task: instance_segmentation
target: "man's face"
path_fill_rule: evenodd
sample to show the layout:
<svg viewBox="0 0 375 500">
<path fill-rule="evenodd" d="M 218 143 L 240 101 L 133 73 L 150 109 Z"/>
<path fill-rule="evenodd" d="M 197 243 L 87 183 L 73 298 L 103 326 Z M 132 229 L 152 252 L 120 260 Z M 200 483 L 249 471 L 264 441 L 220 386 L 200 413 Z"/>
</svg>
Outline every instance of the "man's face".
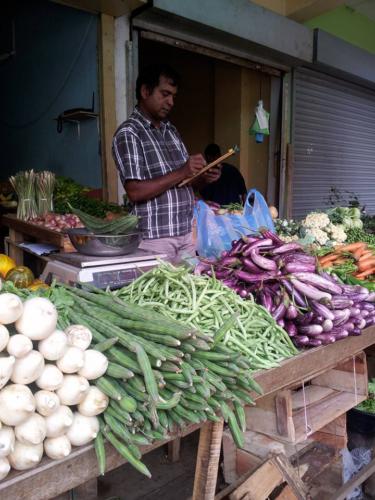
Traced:
<svg viewBox="0 0 375 500">
<path fill-rule="evenodd" d="M 158 86 L 154 88 L 151 93 L 145 84 L 141 87 L 142 103 L 145 109 L 150 115 L 150 116 L 159 121 L 165 120 L 174 106 L 174 99 L 177 93 L 177 87 L 173 85 L 171 80 L 161 75 L 160 77 Z"/>
</svg>

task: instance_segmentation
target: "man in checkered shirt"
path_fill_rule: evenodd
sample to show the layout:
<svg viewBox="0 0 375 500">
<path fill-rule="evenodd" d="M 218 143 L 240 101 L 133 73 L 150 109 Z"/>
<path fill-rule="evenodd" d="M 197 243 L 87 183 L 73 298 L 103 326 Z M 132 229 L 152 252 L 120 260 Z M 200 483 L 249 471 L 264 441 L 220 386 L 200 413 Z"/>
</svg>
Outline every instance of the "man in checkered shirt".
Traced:
<svg viewBox="0 0 375 500">
<path fill-rule="evenodd" d="M 184 179 L 189 178 L 200 171 L 206 163 L 202 154 L 189 155 L 176 129 L 167 119 L 173 107 L 179 81 L 179 77 L 173 69 L 164 65 L 155 65 L 144 69 L 138 77 L 136 87 L 137 106 L 129 119 L 120 125 L 113 138 L 113 156 L 127 195 L 133 206 L 133 213 L 140 217 L 140 228 L 143 234 L 143 239 L 139 248 L 157 253 L 165 253 L 170 261 L 177 262 L 186 257 L 196 256 L 192 236 L 192 226 L 194 195 L 192 185 L 178 186 Z M 213 182 L 220 177 L 220 168 L 214 168 L 201 175 L 194 186 L 199 188 L 208 183 Z"/>
</svg>

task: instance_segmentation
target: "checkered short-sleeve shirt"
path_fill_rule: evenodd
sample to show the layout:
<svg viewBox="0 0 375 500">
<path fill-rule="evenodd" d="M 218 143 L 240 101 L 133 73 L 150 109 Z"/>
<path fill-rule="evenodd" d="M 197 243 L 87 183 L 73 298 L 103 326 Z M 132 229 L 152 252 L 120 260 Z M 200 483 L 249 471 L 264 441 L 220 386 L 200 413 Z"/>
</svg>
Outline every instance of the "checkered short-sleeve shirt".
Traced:
<svg viewBox="0 0 375 500">
<path fill-rule="evenodd" d="M 128 120 L 121 124 L 114 135 L 112 149 L 113 155 L 123 186 L 127 180 L 150 180 L 173 171 L 183 166 L 188 159 L 188 153 L 175 127 L 169 122 L 164 122 L 158 129 L 136 108 Z M 134 203 L 132 212 L 140 217 L 140 225 L 145 239 L 181 236 L 190 233 L 192 226 L 194 195 L 191 187 L 172 187 L 162 194 L 146 202 Z"/>
</svg>

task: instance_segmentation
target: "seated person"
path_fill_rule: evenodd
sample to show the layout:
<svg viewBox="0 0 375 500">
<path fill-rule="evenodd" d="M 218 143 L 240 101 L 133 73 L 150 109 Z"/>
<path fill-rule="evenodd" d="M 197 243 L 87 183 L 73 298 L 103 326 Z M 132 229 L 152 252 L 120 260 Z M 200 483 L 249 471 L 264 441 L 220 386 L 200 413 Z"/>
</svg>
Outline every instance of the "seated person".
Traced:
<svg viewBox="0 0 375 500">
<path fill-rule="evenodd" d="M 244 179 L 239 170 L 233 165 L 226 163 L 220 163 L 221 175 L 218 180 L 201 188 L 199 192 L 204 200 L 214 202 L 220 205 L 228 205 L 234 203 L 239 203 L 244 204 L 246 197 L 247 191 Z M 215 160 L 221 156 L 221 151 L 219 146 L 213 143 L 208 145 L 205 149 L 204 153 L 207 164 Z"/>
</svg>

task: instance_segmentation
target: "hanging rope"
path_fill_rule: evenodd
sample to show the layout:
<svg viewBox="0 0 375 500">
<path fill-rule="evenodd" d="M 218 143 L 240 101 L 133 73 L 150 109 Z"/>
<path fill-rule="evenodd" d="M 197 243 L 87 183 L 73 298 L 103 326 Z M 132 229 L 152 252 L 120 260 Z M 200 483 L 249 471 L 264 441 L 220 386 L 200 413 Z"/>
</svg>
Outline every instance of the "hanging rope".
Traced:
<svg viewBox="0 0 375 500">
<path fill-rule="evenodd" d="M 308 423 L 307 409 L 306 396 L 305 389 L 305 385 L 304 381 L 302 381 L 303 399 L 304 404 L 304 408 L 305 428 L 305 432 L 306 440 L 312 434 L 312 430 L 309 424 Z"/>
<path fill-rule="evenodd" d="M 358 402 L 357 383 L 356 374 L 356 357 L 357 356 L 353 355 L 353 371 L 354 383 L 355 399 L 355 403 L 357 406 Z"/>
</svg>

